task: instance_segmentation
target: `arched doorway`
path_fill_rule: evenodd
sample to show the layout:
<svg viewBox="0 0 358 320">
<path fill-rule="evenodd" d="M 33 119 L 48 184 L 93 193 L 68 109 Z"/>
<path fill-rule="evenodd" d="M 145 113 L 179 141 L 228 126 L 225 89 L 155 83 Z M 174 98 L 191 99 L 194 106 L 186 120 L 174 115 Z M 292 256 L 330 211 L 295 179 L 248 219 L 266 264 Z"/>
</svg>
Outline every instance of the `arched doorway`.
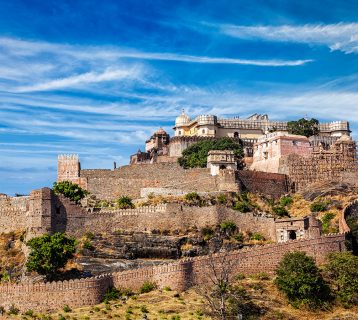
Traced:
<svg viewBox="0 0 358 320">
<path fill-rule="evenodd" d="M 226 169 L 226 166 L 224 165 L 220 165 L 219 169 L 222 170 Z"/>
<path fill-rule="evenodd" d="M 234 138 L 239 138 L 239 133 L 238 132 L 234 132 Z"/>
<path fill-rule="evenodd" d="M 294 230 L 290 230 L 289 233 L 289 240 L 295 240 L 297 238 L 296 233 Z"/>
</svg>

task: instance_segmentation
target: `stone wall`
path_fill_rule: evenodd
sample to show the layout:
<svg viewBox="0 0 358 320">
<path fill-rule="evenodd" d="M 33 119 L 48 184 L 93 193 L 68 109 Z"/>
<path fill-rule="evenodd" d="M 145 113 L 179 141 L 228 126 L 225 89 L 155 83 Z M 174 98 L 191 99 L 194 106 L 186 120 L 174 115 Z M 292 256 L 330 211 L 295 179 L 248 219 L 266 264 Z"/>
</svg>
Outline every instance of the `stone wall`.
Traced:
<svg viewBox="0 0 358 320">
<path fill-rule="evenodd" d="M 29 208 L 29 197 L 9 197 L 1 194 L 0 199 L 0 228 L 1 232 L 9 232 L 26 228 L 27 221 L 26 214 Z"/>
<path fill-rule="evenodd" d="M 157 163 L 153 164 L 135 164 L 121 167 L 115 170 L 81 170 L 80 175 L 87 180 L 87 190 L 101 199 L 114 199 L 124 195 L 134 198 L 140 197 L 140 191 L 142 188 L 157 187 L 168 187 L 188 191 L 197 191 L 204 192 L 217 190 L 217 182 L 215 177 L 210 176 L 208 169 L 204 168 L 185 170 L 176 163 Z"/>
<path fill-rule="evenodd" d="M 89 231 L 95 233 L 108 233 L 122 230 L 140 232 L 150 232 L 153 230 L 180 230 L 184 231 L 193 227 L 201 228 L 211 226 L 215 226 L 224 221 L 230 220 L 236 223 L 239 228 L 243 231 L 261 232 L 268 239 L 276 240 L 274 219 L 263 216 L 255 216 L 251 213 L 242 213 L 223 206 L 212 206 L 202 207 L 183 205 L 174 203 L 143 207 L 133 209 L 111 210 L 91 210 L 87 211 L 83 208 L 70 201 L 62 196 L 58 197 L 53 196 L 53 200 L 55 204 L 54 212 L 52 214 L 52 231 L 60 231 L 78 237 Z"/>
<path fill-rule="evenodd" d="M 243 171 L 237 171 L 237 180 L 240 182 L 242 191 L 247 191 L 260 193 L 276 198 L 288 193 L 289 189 L 289 183 L 286 175 L 282 174 L 261 172 L 257 171 L 241 170 Z"/>
<path fill-rule="evenodd" d="M 214 261 L 214 265 L 219 268 L 223 253 L 211 256 L 207 256 L 185 259 L 172 263 L 154 267 L 147 267 L 125 271 L 93 278 L 70 281 L 35 284 L 28 283 L 20 284 L 6 284 L 0 286 L 0 305 L 9 308 L 10 305 L 14 305 L 24 311 L 30 309 L 42 311 L 52 309 L 58 309 L 67 304 L 72 308 L 96 304 L 101 301 L 106 290 L 110 286 L 131 288 L 136 291 L 146 280 L 155 281 L 160 288 L 168 286 L 175 290 L 184 290 L 195 284 L 199 284 L 207 280 L 207 276 L 213 270 L 209 268 L 209 261 Z M 296 251 L 302 251 L 315 258 L 318 264 L 323 263 L 326 255 L 331 252 L 345 251 L 345 234 L 336 234 L 313 239 L 297 240 L 282 244 L 259 246 L 243 250 L 233 251 L 226 254 L 226 259 L 233 263 L 233 275 L 240 273 L 249 274 L 261 272 L 273 273 L 285 253 Z"/>
<path fill-rule="evenodd" d="M 280 159 L 280 172 L 289 175 L 291 186 L 292 191 L 297 191 L 303 189 L 312 183 L 325 181 L 346 182 L 356 184 L 358 177 L 358 168 L 355 142 L 349 136 L 342 136 L 327 150 L 320 148 L 316 150 L 308 157 L 304 157 L 296 154 L 292 154 Z"/>
</svg>

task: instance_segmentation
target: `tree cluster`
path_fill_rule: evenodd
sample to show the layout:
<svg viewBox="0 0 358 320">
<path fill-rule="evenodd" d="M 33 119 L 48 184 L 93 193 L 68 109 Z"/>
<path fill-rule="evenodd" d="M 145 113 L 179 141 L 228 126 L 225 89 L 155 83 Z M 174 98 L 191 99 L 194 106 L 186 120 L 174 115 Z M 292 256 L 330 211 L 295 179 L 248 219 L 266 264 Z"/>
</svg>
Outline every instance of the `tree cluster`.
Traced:
<svg viewBox="0 0 358 320">
<path fill-rule="evenodd" d="M 30 239 L 27 243 L 27 246 L 31 249 L 26 266 L 28 271 L 34 271 L 42 275 L 45 275 L 48 279 L 52 279 L 60 269 L 65 266 L 69 259 L 71 259 L 76 250 L 76 243 L 75 239 L 69 238 L 62 233 L 56 233 L 52 235 L 47 234 Z"/>
<path fill-rule="evenodd" d="M 243 157 L 243 151 L 241 145 L 237 141 L 229 137 L 219 138 L 220 139 L 206 140 L 200 141 L 190 146 L 182 152 L 182 156 L 178 160 L 179 164 L 185 169 L 190 168 L 204 168 L 207 166 L 207 162 L 208 152 L 212 150 L 233 150 L 235 155 L 240 159 Z"/>
<path fill-rule="evenodd" d="M 316 135 L 318 135 L 319 131 L 319 122 L 318 120 L 313 118 L 309 120 L 304 118 L 302 118 L 296 121 L 289 121 L 287 124 L 287 129 L 290 134 L 300 135 L 308 137 Z"/>
<path fill-rule="evenodd" d="M 62 181 L 60 182 L 55 182 L 53 185 L 53 190 L 55 194 L 61 194 L 72 201 L 79 203 L 88 193 L 89 192 L 83 189 L 77 184 L 73 183 L 69 181 Z"/>
</svg>

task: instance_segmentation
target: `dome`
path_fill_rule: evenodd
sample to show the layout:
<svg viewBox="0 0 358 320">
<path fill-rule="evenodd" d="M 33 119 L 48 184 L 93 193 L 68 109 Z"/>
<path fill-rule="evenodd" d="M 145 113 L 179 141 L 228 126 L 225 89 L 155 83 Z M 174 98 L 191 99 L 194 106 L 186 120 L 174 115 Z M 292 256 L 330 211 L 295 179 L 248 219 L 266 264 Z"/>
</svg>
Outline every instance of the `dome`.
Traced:
<svg viewBox="0 0 358 320">
<path fill-rule="evenodd" d="M 352 140 L 352 138 L 346 134 L 344 134 L 337 140 L 338 144 L 340 142 L 351 142 Z"/>
<path fill-rule="evenodd" d="M 184 125 L 190 122 L 191 121 L 189 116 L 185 113 L 184 108 L 182 111 L 182 114 L 176 118 L 175 125 L 178 126 Z"/>
<path fill-rule="evenodd" d="M 159 128 L 155 133 L 155 134 L 164 135 L 162 134 L 167 134 L 165 130 L 163 128 Z"/>
</svg>

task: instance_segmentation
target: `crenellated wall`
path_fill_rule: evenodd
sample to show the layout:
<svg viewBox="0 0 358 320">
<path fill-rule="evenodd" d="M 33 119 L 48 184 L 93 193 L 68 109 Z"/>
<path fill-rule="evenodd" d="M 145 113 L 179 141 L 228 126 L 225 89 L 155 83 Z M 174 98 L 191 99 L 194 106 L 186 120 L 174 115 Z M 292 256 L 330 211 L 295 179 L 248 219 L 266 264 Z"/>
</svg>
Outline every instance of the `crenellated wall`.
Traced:
<svg viewBox="0 0 358 320">
<path fill-rule="evenodd" d="M 147 280 L 154 281 L 161 288 L 168 286 L 175 290 L 184 290 L 195 284 L 199 284 L 207 280 L 208 273 L 212 271 L 208 266 L 208 261 L 214 261 L 218 265 L 223 253 L 212 255 L 180 260 L 176 262 L 153 267 L 147 267 L 115 273 L 92 278 L 70 281 L 34 284 L 30 283 L 16 284 L 5 284 L 0 286 L 0 305 L 9 308 L 11 304 L 23 311 L 30 309 L 42 311 L 52 309 L 58 309 L 67 304 L 72 308 L 97 304 L 101 301 L 107 288 L 111 286 L 130 288 L 135 291 Z M 233 275 L 239 273 L 249 274 L 261 272 L 273 273 L 284 254 L 293 251 L 302 251 L 315 258 L 318 264 L 323 263 L 326 255 L 331 252 L 345 251 L 345 234 L 334 234 L 313 239 L 297 240 L 281 244 L 259 246 L 227 253 L 227 259 L 233 262 Z"/>
</svg>

